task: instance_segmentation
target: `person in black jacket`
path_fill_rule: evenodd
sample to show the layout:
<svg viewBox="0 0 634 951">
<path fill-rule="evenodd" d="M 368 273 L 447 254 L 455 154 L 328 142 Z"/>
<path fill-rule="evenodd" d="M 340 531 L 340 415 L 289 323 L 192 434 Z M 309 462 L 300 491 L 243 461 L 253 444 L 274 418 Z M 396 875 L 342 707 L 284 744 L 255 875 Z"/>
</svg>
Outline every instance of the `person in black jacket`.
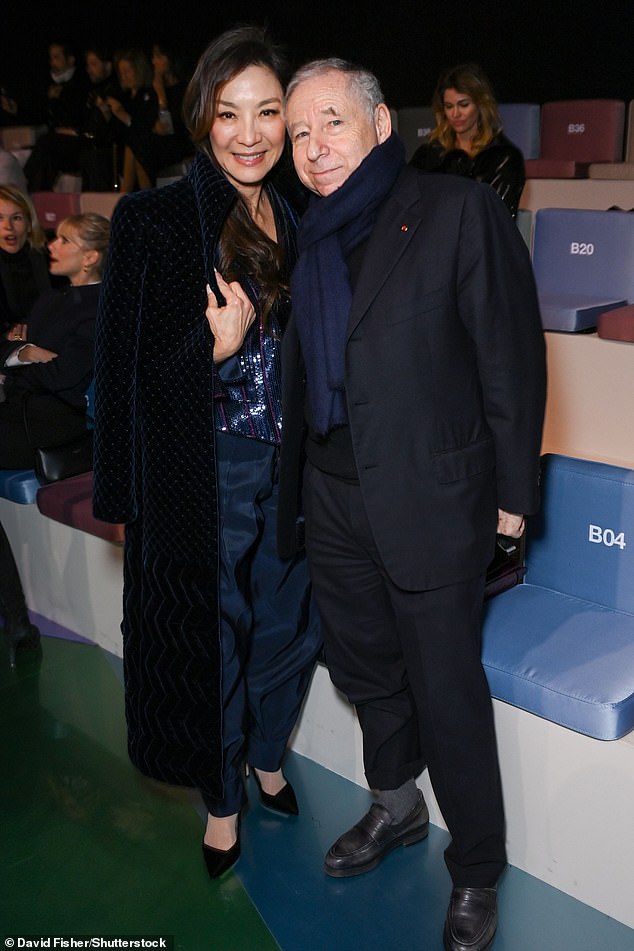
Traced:
<svg viewBox="0 0 634 951">
<path fill-rule="evenodd" d="M 49 48 L 50 82 L 42 109 L 42 116 L 48 127 L 48 132 L 38 140 L 24 168 L 30 193 L 52 189 L 59 171 L 72 172 L 79 170 L 79 135 L 85 120 L 89 81 L 85 71 L 77 66 L 75 56 L 69 45 L 63 42 L 52 42 Z"/>
<path fill-rule="evenodd" d="M 424 171 L 439 172 L 465 176 L 491 185 L 500 196 L 515 218 L 525 180 L 524 164 L 522 154 L 502 133 L 502 125 L 489 81 L 478 65 L 470 63 L 452 68 L 441 75 L 435 91 L 432 103 L 437 125 L 411 159 L 411 165 Z"/>
<path fill-rule="evenodd" d="M 11 183 L 0 184 L 0 334 L 6 333 L 14 324 L 23 322 L 30 309 L 41 293 L 50 287 L 46 253 L 46 238 L 39 225 L 35 210 L 28 196 Z"/>
<path fill-rule="evenodd" d="M 50 290 L 39 298 L 28 316 L 28 322 L 14 325 L 0 346 L 0 367 L 4 376 L 3 389 L 5 400 L 0 405 L 0 468 L 21 469 L 34 467 L 36 447 L 62 445 L 80 437 L 86 430 L 86 391 L 92 379 L 95 322 L 102 270 L 109 239 L 109 221 L 102 216 L 89 213 L 69 217 L 60 224 L 56 237 L 50 244 L 50 269 L 52 274 L 69 277 L 70 285 L 62 290 Z"/>
</svg>

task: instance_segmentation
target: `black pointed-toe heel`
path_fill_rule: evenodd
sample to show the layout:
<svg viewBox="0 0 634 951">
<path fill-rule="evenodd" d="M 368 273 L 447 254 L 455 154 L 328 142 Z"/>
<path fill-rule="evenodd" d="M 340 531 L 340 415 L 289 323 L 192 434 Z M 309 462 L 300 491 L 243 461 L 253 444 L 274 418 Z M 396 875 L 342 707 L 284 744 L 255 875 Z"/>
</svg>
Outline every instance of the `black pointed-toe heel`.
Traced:
<svg viewBox="0 0 634 951">
<path fill-rule="evenodd" d="M 297 801 L 292 785 L 287 781 L 280 791 L 274 795 L 268 794 L 263 790 L 258 776 L 255 770 L 252 771 L 259 790 L 260 800 L 265 807 L 273 811 L 284 815 L 295 816 L 299 815 L 299 809 Z"/>
<path fill-rule="evenodd" d="M 41 646 L 40 639 L 40 633 L 37 627 L 28 621 L 21 621 L 15 622 L 10 618 L 5 622 L 4 633 L 7 640 L 9 652 L 9 661 L 11 669 L 15 670 L 17 662 L 17 650 L 39 651 Z"/>
<path fill-rule="evenodd" d="M 240 857 L 240 817 L 238 816 L 236 823 L 236 842 L 227 850 L 220 850 L 206 844 L 203 838 L 202 847 L 203 856 L 209 877 L 212 879 L 216 879 L 232 868 Z"/>
<path fill-rule="evenodd" d="M 234 844 L 229 850 L 219 850 L 207 845 L 203 840 L 202 847 L 203 855 L 208 874 L 211 879 L 218 878 L 233 867 L 240 856 L 240 842 L 238 838 Z"/>
</svg>

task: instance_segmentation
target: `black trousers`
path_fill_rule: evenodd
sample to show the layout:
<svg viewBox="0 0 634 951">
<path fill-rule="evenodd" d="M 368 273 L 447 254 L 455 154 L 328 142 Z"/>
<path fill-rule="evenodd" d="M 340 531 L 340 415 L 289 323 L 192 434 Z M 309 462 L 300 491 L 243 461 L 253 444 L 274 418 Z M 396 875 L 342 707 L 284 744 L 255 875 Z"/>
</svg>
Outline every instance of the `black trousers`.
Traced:
<svg viewBox="0 0 634 951">
<path fill-rule="evenodd" d="M 506 863 L 504 815 L 491 700 L 480 658 L 480 635 L 484 577 L 429 591 L 404 591 L 393 584 L 384 568 L 374 542 L 359 487 L 328 476 L 309 464 L 305 475 L 304 492 L 307 546 L 314 592 L 321 619 L 326 658 L 332 681 L 356 707 L 363 735 L 364 767 L 371 788 L 390 789 L 417 775 L 427 764 L 432 785 L 452 838 L 445 857 L 454 885 L 468 887 L 494 886 Z"/>
<path fill-rule="evenodd" d="M 26 469 L 33 468 L 35 464 L 35 447 L 45 447 L 63 445 L 81 437 L 86 431 L 86 412 L 68 405 L 52 396 L 42 395 L 30 395 L 25 409 L 23 402 L 18 396 L 0 404 L 0 468 L 15 469 Z"/>
</svg>

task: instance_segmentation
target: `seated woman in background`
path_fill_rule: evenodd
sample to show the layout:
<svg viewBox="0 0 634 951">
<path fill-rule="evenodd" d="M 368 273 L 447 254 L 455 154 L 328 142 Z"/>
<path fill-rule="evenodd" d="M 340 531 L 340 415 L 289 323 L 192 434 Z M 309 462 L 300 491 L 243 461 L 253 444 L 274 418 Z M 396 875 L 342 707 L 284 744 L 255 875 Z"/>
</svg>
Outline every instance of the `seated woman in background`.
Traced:
<svg viewBox="0 0 634 951">
<path fill-rule="evenodd" d="M 50 269 L 52 274 L 69 278 L 70 286 L 60 290 L 49 290 L 40 297 L 28 315 L 28 323 L 14 325 L 0 345 L 0 371 L 4 376 L 4 402 L 0 403 L 0 468 L 21 469 L 34 467 L 36 448 L 63 445 L 86 433 L 86 391 L 92 379 L 95 323 L 101 277 L 109 239 L 110 223 L 105 217 L 92 213 L 70 216 L 59 225 L 56 238 L 50 243 Z"/>
<path fill-rule="evenodd" d="M 183 100 L 187 84 L 183 79 L 182 68 L 174 51 L 166 43 L 157 43 L 153 45 L 152 62 L 154 73 L 153 87 L 158 100 L 158 117 L 151 130 L 145 137 L 138 135 L 131 147 L 136 161 L 135 172 L 140 189 L 152 187 L 156 184 L 156 175 L 163 168 L 178 162 L 187 156 L 193 156 L 194 147 L 182 117 Z"/>
<path fill-rule="evenodd" d="M 521 152 L 502 133 L 502 125 L 490 83 L 479 66 L 471 63 L 455 67 L 442 74 L 438 82 L 432 102 L 436 123 L 427 140 L 415 153 L 410 164 L 425 171 L 447 173 L 464 176 L 491 185 L 500 196 L 515 218 L 525 180 L 524 162 Z"/>
<path fill-rule="evenodd" d="M 46 253 L 46 242 L 44 234 L 40 228 L 35 211 L 28 197 L 13 184 L 0 185 L 0 334 L 5 334 L 14 324 L 23 322 L 30 309 L 41 293 L 50 287 Z"/>
<path fill-rule="evenodd" d="M 120 84 L 124 94 L 120 101 L 113 96 L 107 96 L 106 101 L 116 119 L 125 126 L 124 137 L 123 172 L 120 193 L 128 193 L 134 191 L 138 183 L 135 150 L 150 135 L 158 118 L 158 98 L 153 86 L 153 74 L 148 58 L 142 50 L 132 48 L 116 55 L 116 65 Z"/>
</svg>

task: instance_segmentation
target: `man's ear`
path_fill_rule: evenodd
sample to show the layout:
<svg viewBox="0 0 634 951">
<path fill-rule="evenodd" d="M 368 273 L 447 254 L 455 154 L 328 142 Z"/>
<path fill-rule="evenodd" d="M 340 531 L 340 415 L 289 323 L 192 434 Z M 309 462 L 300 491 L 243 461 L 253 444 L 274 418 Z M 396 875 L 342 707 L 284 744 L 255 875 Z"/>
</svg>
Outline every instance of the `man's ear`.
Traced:
<svg viewBox="0 0 634 951">
<path fill-rule="evenodd" d="M 385 103 L 381 103 L 375 108 L 374 122 L 377 135 L 378 145 L 387 140 L 391 134 L 392 130 L 392 123 L 390 110 Z"/>
</svg>

